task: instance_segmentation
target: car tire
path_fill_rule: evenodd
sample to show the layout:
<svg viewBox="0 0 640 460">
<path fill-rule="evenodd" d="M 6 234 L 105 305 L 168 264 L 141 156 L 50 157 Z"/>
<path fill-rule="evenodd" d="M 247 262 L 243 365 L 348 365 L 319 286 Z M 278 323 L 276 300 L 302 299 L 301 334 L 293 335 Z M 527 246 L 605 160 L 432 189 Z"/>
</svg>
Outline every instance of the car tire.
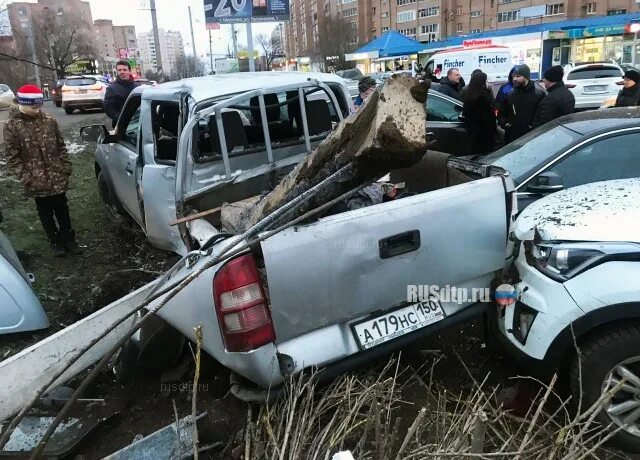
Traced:
<svg viewBox="0 0 640 460">
<path fill-rule="evenodd" d="M 124 229 L 130 229 L 133 224 L 132 218 L 128 215 L 112 192 L 111 188 L 102 171 L 100 171 L 97 177 L 99 196 L 101 202 L 105 210 L 106 216 L 111 223 L 117 227 Z"/>
<path fill-rule="evenodd" d="M 74 111 L 74 109 L 69 107 L 65 107 L 64 109 L 66 114 L 71 115 Z"/>
<path fill-rule="evenodd" d="M 636 379 L 640 379 L 640 322 L 626 324 L 619 324 L 601 331 L 588 338 L 581 346 L 582 382 L 582 395 L 581 395 L 578 357 L 576 356 L 571 367 L 570 376 L 571 391 L 575 402 L 582 396 L 582 410 L 586 410 L 598 401 L 606 387 L 606 383 L 610 377 L 621 379 L 619 371 L 623 365 L 625 370 L 631 370 Z M 623 418 L 640 409 L 640 404 L 636 407 L 625 411 L 616 417 L 606 412 L 614 406 L 626 401 L 636 402 L 640 403 L 640 394 L 633 394 L 620 390 L 608 405 L 597 414 L 596 418 L 604 427 L 613 423 L 611 430 L 618 428 L 622 423 L 618 423 Z M 640 418 L 635 423 L 635 427 L 621 430 L 612 438 L 611 443 L 630 452 L 640 453 L 640 430 Z M 640 390 L 640 381 L 636 381 L 631 387 Z M 611 388 L 615 385 L 611 384 L 607 388 Z"/>
</svg>

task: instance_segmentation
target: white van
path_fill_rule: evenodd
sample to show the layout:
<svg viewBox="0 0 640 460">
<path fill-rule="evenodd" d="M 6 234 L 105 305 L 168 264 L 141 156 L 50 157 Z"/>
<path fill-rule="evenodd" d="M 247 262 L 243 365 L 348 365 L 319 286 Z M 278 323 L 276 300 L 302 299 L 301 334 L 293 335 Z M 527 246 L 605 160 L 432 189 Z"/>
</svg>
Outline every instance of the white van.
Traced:
<svg viewBox="0 0 640 460">
<path fill-rule="evenodd" d="M 437 53 L 432 56 L 427 63 L 426 68 L 435 73 L 436 69 L 440 69 L 443 77 L 447 74 L 448 70 L 452 68 L 457 68 L 467 84 L 470 80 L 471 74 L 475 69 L 480 69 L 488 75 L 488 82 L 506 81 L 509 73 L 512 67 L 512 61 L 509 47 L 505 46 L 484 46 L 482 47 L 463 47 L 446 50 Z"/>
</svg>

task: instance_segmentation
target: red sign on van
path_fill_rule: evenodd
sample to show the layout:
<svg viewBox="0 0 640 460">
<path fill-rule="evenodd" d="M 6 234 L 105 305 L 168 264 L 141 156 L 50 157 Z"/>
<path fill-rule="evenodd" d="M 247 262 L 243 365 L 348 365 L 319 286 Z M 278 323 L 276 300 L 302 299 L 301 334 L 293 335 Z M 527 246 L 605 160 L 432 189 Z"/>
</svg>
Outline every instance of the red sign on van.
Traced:
<svg viewBox="0 0 640 460">
<path fill-rule="evenodd" d="M 469 40 L 464 40 L 463 42 L 463 46 L 466 47 L 488 46 L 492 46 L 492 39 L 473 39 Z"/>
</svg>

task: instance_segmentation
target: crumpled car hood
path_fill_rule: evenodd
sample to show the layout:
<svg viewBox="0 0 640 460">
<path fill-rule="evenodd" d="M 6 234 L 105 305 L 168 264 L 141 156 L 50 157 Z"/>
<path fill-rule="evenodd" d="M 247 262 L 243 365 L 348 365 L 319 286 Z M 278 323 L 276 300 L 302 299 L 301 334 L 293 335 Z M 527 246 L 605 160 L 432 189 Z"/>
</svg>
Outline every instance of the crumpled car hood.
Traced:
<svg viewBox="0 0 640 460">
<path fill-rule="evenodd" d="M 634 178 L 592 183 L 572 188 L 543 197 L 526 208 L 517 219 L 515 226 L 515 235 L 521 241 L 534 240 L 536 229 L 543 241 L 617 241 L 640 242 L 640 178 Z"/>
</svg>

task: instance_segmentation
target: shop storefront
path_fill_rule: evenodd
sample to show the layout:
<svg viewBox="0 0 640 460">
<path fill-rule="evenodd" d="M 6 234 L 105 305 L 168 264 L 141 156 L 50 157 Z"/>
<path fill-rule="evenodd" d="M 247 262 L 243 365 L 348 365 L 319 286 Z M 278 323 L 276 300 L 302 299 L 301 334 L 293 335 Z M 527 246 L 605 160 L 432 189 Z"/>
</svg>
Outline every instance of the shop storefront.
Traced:
<svg viewBox="0 0 640 460">
<path fill-rule="evenodd" d="M 639 24 L 631 23 L 629 24 L 604 27 L 580 28 L 566 30 L 545 32 L 545 51 L 548 51 L 548 57 L 549 65 L 574 65 L 578 63 L 605 61 L 615 62 L 621 65 L 640 65 L 640 43 L 638 39 Z"/>
</svg>

